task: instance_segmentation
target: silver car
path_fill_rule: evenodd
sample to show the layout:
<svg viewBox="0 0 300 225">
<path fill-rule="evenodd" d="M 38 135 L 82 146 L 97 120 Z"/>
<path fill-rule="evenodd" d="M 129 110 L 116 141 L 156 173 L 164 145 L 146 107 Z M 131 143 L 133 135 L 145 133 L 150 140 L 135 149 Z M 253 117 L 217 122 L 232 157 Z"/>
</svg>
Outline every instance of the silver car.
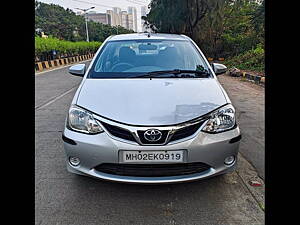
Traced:
<svg viewBox="0 0 300 225">
<path fill-rule="evenodd" d="M 229 98 L 217 79 L 216 75 L 224 73 L 227 69 L 224 65 L 216 63 L 210 65 L 197 45 L 188 37 L 184 35 L 139 33 L 110 36 L 105 40 L 95 55 L 88 68 L 83 64 L 74 65 L 68 69 L 71 74 L 84 77 L 74 97 L 67 115 L 63 136 L 64 146 L 68 171 L 78 174 L 114 181 L 136 183 L 170 183 L 196 180 L 222 174 L 234 170 L 236 164 L 239 145 L 241 137 L 239 128 L 236 123 L 235 110 Z"/>
</svg>

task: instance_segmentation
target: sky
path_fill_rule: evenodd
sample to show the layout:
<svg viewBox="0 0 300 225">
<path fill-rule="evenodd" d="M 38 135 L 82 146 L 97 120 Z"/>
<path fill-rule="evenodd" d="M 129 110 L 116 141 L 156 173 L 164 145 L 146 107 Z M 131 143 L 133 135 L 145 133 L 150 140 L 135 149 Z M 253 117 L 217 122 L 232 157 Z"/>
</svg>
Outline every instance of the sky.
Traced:
<svg viewBox="0 0 300 225">
<path fill-rule="evenodd" d="M 152 1 L 150 0 L 39 0 L 37 1 L 43 2 L 49 4 L 51 3 L 59 5 L 65 8 L 69 8 L 75 12 L 77 12 L 76 8 L 88 8 L 93 6 L 96 8 L 92 9 L 92 11 L 101 12 L 106 12 L 107 9 L 111 9 L 113 7 L 118 7 L 122 9 L 127 11 L 127 6 L 132 6 L 136 7 L 137 11 L 137 19 L 138 31 L 141 31 L 141 18 L 140 20 L 141 14 L 141 6 L 146 6 Z"/>
</svg>

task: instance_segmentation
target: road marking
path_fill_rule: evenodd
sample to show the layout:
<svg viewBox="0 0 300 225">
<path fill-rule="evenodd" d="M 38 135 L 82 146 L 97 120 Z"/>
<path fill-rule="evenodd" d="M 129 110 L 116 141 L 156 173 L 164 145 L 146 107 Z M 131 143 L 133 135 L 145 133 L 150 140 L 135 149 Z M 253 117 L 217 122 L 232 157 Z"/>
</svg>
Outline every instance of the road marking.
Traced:
<svg viewBox="0 0 300 225">
<path fill-rule="evenodd" d="M 44 71 L 37 73 L 35 73 L 36 76 L 39 75 L 49 72 L 50 72 L 61 69 L 72 66 L 73 65 L 77 63 L 72 63 L 72 64 L 67 65 L 65 66 L 59 67 L 49 70 Z M 87 62 L 92 60 L 93 59 L 88 59 L 90 60 L 87 60 L 79 62 L 78 63 L 82 63 Z"/>
<path fill-rule="evenodd" d="M 47 102 L 35 107 L 35 110 L 38 110 L 44 108 L 49 105 L 58 100 L 64 96 L 71 92 L 78 87 L 77 86 L 77 85 L 73 87 L 67 91 L 53 98 Z"/>
</svg>

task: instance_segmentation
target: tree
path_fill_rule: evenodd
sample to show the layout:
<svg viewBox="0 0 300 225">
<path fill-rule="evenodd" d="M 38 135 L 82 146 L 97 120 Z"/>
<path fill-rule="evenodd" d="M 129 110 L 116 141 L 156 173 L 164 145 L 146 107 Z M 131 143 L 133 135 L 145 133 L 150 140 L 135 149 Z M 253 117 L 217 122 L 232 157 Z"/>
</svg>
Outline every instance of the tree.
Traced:
<svg viewBox="0 0 300 225">
<path fill-rule="evenodd" d="M 215 4 L 211 5 L 211 9 L 203 19 L 199 23 L 197 27 L 197 31 L 196 36 L 195 38 L 196 42 L 201 43 L 201 44 L 203 51 L 210 55 L 211 57 L 215 58 L 217 57 L 219 52 L 222 52 L 222 34 L 224 33 L 225 13 L 225 9 L 229 1 L 215 1 Z"/>
<path fill-rule="evenodd" d="M 261 3 L 256 0 L 168 0 L 152 0 L 150 6 L 151 10 L 147 16 L 142 18 L 146 21 L 147 26 L 158 32 L 174 33 L 185 34 L 192 38 L 201 48 L 205 54 L 211 57 L 228 57 L 237 55 L 242 52 L 255 48 L 259 43 L 263 43 L 264 39 L 264 1 Z"/>
<path fill-rule="evenodd" d="M 47 34 L 60 39 L 72 41 L 86 41 L 86 36 L 85 19 L 83 16 L 77 15 L 70 9 L 65 9 L 59 5 L 42 3 L 35 1 L 35 29 L 41 30 Z M 89 37 L 90 41 L 98 41 L 102 42 L 109 36 L 113 34 L 120 33 L 132 33 L 134 30 L 128 30 L 122 27 L 117 28 L 112 26 L 91 21 L 88 22 L 89 33 Z"/>
<path fill-rule="evenodd" d="M 152 0 L 150 4 L 151 9 L 148 15 L 142 18 L 146 21 L 147 26 L 155 31 L 161 32 L 172 33 L 182 33 L 192 37 L 195 35 L 198 26 L 200 22 L 214 6 L 217 0 Z"/>
<path fill-rule="evenodd" d="M 253 13 L 251 16 L 251 21 L 254 27 L 254 29 L 256 32 L 256 33 L 260 40 L 260 43 L 264 44 L 264 40 L 265 26 L 264 22 L 265 14 L 265 0 L 263 0 L 263 2 L 257 8 Z"/>
</svg>

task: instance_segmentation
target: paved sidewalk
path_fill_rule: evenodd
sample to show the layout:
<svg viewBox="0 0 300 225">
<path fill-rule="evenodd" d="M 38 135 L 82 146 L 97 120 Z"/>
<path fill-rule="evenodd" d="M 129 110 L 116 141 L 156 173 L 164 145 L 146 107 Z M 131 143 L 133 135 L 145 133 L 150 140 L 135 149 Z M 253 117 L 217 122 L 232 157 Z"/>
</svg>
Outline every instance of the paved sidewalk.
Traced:
<svg viewBox="0 0 300 225">
<path fill-rule="evenodd" d="M 264 87 L 260 86 L 249 81 L 243 81 L 243 79 L 238 77 L 231 77 L 227 75 L 221 75 L 217 77 L 219 81 L 225 89 L 237 111 L 237 120 L 241 130 L 242 136 L 242 140 L 240 146 L 240 152 L 257 170 L 260 177 L 264 179 L 265 177 L 265 170 L 264 166 L 265 156 L 265 96 Z"/>
</svg>

